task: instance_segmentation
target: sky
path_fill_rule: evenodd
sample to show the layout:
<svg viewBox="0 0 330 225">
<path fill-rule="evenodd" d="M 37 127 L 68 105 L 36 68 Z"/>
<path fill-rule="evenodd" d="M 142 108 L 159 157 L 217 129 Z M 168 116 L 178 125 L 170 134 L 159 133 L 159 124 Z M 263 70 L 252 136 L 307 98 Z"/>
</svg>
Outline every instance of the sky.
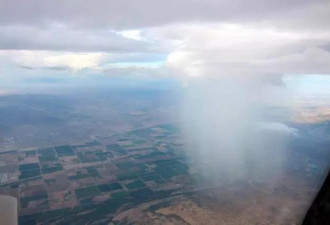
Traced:
<svg viewBox="0 0 330 225">
<path fill-rule="evenodd" d="M 54 1 L 32 0 L 27 1 L 13 0 L 0 0 L 0 76 L 3 80 L 15 77 L 30 76 L 54 76 L 58 74 L 72 76 L 101 74 L 109 76 L 114 75 L 141 74 L 155 76 L 190 76 L 194 77 L 205 76 L 213 77 L 222 76 L 237 76 L 241 79 L 255 79 L 270 82 L 279 82 L 284 74 L 330 74 L 330 23 L 330 2 L 326 0 L 289 0 L 285 1 L 239 0 L 178 0 L 174 1 L 146 0 L 135 1 L 131 0 L 62 0 Z"/>
</svg>

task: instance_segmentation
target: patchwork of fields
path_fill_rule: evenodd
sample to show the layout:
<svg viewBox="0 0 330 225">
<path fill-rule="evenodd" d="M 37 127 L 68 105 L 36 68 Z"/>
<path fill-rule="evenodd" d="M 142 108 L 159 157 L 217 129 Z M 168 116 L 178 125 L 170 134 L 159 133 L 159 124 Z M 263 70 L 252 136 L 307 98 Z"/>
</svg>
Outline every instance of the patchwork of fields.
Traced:
<svg viewBox="0 0 330 225">
<path fill-rule="evenodd" d="M 25 149 L 14 151 L 1 152 L 1 161 L 7 162 L 2 169 L 13 170 L 16 177 L 1 184 L 0 192 L 12 195 L 19 199 L 20 211 L 20 224 L 53 223 L 59 224 L 84 223 L 88 221 L 111 221 L 112 216 L 120 211 L 142 203 L 175 195 L 195 187 L 197 179 L 192 179 L 188 169 L 185 156 L 182 151 L 178 129 L 171 125 L 161 125 L 138 130 L 133 130 L 122 134 L 109 137 L 99 137 L 86 143 L 70 144 L 59 146 L 52 146 L 40 149 Z"/>
</svg>

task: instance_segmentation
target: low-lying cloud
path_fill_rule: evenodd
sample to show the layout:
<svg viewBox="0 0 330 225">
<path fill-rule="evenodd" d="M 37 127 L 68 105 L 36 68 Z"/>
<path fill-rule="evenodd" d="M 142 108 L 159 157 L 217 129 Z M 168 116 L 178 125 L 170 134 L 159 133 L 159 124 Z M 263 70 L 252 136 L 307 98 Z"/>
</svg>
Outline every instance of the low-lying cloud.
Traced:
<svg viewBox="0 0 330 225">
<path fill-rule="evenodd" d="M 197 171 L 207 178 L 221 182 L 227 182 L 241 180 L 265 181 L 273 178 L 281 173 L 286 159 L 286 153 L 288 141 L 296 134 L 296 130 L 282 123 L 286 118 L 282 117 L 281 120 L 271 120 L 263 115 L 265 108 L 269 106 L 269 101 L 265 102 L 265 98 L 277 98 L 278 96 L 272 95 L 262 86 L 256 86 L 254 82 L 248 83 L 239 81 L 234 78 L 196 78 L 186 80 L 187 84 L 184 101 L 182 107 L 182 118 L 183 135 L 184 139 L 187 144 L 186 149 L 191 161 L 191 170 L 195 172 Z"/>
</svg>

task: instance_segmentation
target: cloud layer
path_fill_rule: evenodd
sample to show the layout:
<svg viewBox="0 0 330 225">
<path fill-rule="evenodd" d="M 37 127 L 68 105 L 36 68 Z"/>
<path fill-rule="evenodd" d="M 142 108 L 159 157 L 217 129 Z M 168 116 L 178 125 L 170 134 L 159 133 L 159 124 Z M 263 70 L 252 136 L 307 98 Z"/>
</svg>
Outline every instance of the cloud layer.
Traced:
<svg viewBox="0 0 330 225">
<path fill-rule="evenodd" d="M 218 74 L 218 65 L 222 68 L 221 74 L 235 74 L 248 73 L 252 74 L 315 73 L 329 74 L 330 25 L 326 21 L 330 20 L 330 3 L 324 0 L 312 1 L 263 1 L 259 0 L 245 1 L 241 0 L 173 1 L 153 1 L 149 0 L 135 1 L 100 0 L 94 1 L 41 1 L 37 0 L 25 1 L 9 1 L 1 0 L 0 5 L 0 50 L 2 55 L 13 60 L 5 60 L 1 63 L 3 67 L 34 68 L 67 68 L 73 71 L 86 68 L 91 69 L 108 70 L 108 63 L 123 63 L 132 62 L 132 54 L 137 55 L 135 63 L 146 63 L 145 54 L 149 55 L 149 61 L 163 61 L 172 69 L 177 69 L 177 73 L 194 76 L 204 74 Z M 30 59 L 26 58 L 28 50 Z M 159 55 L 164 56 L 159 60 Z"/>
<path fill-rule="evenodd" d="M 248 1 L 242 0 L 207 0 L 203 1 L 193 0 L 185 1 L 187 0 L 168 1 L 160 0 L 142 0 L 137 2 L 133 0 L 97 0 L 93 1 L 85 0 L 74 0 L 44 1 L 38 0 L 22 1 L 16 0 L 10 1 L 2 0 L 0 3 L 1 8 L 0 15 L 1 24 L 8 25 L 17 24 L 41 26 L 45 27 L 52 23 L 66 24 L 71 27 L 106 27 L 116 29 L 132 29 L 165 25 L 171 23 L 196 21 L 217 22 L 245 23 L 258 22 L 278 25 L 313 27 L 330 27 L 326 21 L 329 21 L 329 2 L 325 0 L 308 1 L 308 0 L 269 1 L 255 0 Z"/>
</svg>

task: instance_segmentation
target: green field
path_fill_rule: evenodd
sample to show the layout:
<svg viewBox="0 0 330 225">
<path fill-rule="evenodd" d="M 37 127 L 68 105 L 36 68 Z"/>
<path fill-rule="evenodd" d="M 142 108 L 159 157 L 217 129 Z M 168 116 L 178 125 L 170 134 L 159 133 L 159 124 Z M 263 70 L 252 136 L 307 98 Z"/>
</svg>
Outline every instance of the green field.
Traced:
<svg viewBox="0 0 330 225">
<path fill-rule="evenodd" d="M 45 203 L 48 202 L 47 199 L 47 194 L 42 194 L 44 195 L 40 195 L 28 197 L 24 197 L 20 198 L 20 203 L 23 208 L 27 207 L 29 203 L 29 202 L 39 200 L 45 200 Z"/>
<path fill-rule="evenodd" d="M 20 171 L 27 170 L 39 169 L 40 168 L 38 163 L 31 163 L 29 164 L 25 164 L 19 165 L 19 169 Z"/>
<path fill-rule="evenodd" d="M 125 185 L 126 186 L 128 190 L 132 190 L 144 187 L 147 186 L 140 180 L 136 180 L 130 183 Z"/>
<path fill-rule="evenodd" d="M 41 175 L 40 169 L 35 169 L 33 170 L 27 170 L 21 171 L 20 170 L 21 174 L 19 177 L 20 180 L 29 178 L 39 176 Z"/>
<path fill-rule="evenodd" d="M 72 149 L 69 145 L 65 145 L 63 146 L 56 146 L 55 149 L 56 152 L 59 157 L 68 156 L 73 156 L 74 154 L 73 150 Z"/>
<path fill-rule="evenodd" d="M 101 192 L 107 192 L 117 190 L 122 189 L 122 186 L 118 183 L 111 183 L 109 184 L 103 184 L 98 186 Z"/>
<path fill-rule="evenodd" d="M 39 156 L 38 157 L 40 162 L 52 162 L 57 160 L 55 150 L 52 148 L 48 148 L 44 149 L 39 149 L 38 152 Z"/>
<path fill-rule="evenodd" d="M 54 172 L 63 170 L 63 168 L 61 164 L 60 163 L 56 163 L 56 164 L 50 166 L 46 165 L 42 166 L 41 170 L 43 174 L 52 173 Z"/>
<path fill-rule="evenodd" d="M 75 193 L 77 198 L 79 199 L 88 197 L 97 195 L 101 193 L 98 187 L 96 186 L 92 186 L 88 187 L 75 189 Z"/>
</svg>

